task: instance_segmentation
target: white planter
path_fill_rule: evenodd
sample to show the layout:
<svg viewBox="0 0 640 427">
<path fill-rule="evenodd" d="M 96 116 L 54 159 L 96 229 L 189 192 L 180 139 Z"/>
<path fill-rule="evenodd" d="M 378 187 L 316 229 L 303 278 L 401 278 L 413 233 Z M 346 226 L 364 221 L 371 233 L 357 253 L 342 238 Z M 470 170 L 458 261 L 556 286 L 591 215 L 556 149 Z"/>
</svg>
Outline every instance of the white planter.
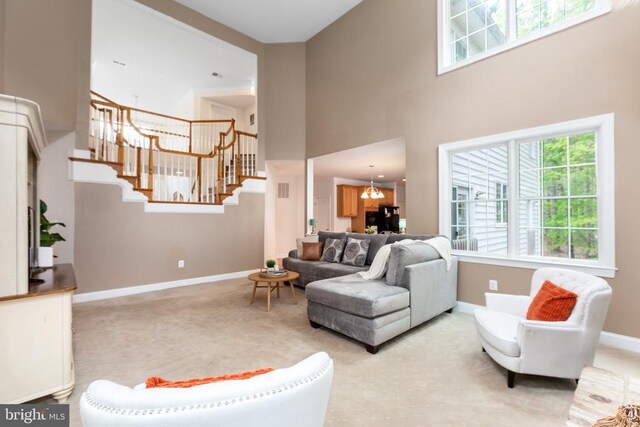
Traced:
<svg viewBox="0 0 640 427">
<path fill-rule="evenodd" d="M 53 247 L 38 247 L 38 267 L 53 267 Z"/>
</svg>

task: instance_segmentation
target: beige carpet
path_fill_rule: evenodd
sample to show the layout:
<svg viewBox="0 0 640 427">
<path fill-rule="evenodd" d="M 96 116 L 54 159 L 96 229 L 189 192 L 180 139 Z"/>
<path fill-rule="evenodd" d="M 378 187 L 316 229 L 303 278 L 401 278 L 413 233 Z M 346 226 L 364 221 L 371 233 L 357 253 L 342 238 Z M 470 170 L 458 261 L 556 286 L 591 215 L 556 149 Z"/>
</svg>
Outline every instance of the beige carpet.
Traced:
<svg viewBox="0 0 640 427">
<path fill-rule="evenodd" d="M 563 425 L 575 387 L 574 381 L 535 377 L 519 376 L 514 390 L 507 389 L 505 371 L 491 361 L 478 344 L 471 315 L 461 313 L 445 314 L 399 337 L 383 346 L 377 355 L 368 354 L 362 345 L 326 329 L 311 329 L 306 318 L 306 302 L 303 290 L 297 290 L 299 306 L 292 305 L 290 292 L 284 291 L 279 300 L 272 301 L 272 313 L 266 313 L 266 291 L 259 292 L 253 305 L 249 305 L 252 286 L 245 280 L 234 280 L 215 284 L 195 286 L 109 300 L 74 305 L 76 388 L 70 400 L 72 425 L 81 425 L 78 404 L 81 394 L 94 379 L 107 379 L 129 386 L 142 382 L 149 376 L 162 376 L 169 379 L 183 379 L 243 371 L 265 367 L 287 367 L 317 351 L 327 351 L 335 362 L 335 372 L 326 421 L 327 426 L 557 426 Z M 639 355 L 602 348 L 598 358 L 616 366 L 635 366 Z"/>
</svg>

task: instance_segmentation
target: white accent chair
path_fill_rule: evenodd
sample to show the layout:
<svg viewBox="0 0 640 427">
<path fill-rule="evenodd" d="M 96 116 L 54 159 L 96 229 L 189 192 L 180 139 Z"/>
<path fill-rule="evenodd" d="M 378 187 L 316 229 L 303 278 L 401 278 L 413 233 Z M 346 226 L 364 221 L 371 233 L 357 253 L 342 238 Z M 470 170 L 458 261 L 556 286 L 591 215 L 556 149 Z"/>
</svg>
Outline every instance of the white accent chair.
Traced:
<svg viewBox="0 0 640 427">
<path fill-rule="evenodd" d="M 103 380 L 94 381 L 81 397 L 80 410 L 84 427 L 111 426 L 223 426 L 227 427 L 266 426 L 323 426 L 333 374 L 333 362 L 325 352 L 319 352 L 289 368 L 280 369 L 248 379 L 226 381 L 185 388 L 144 388 L 144 384 L 131 388 Z"/>
<path fill-rule="evenodd" d="M 592 364 L 612 293 L 611 287 L 603 279 L 577 271 L 555 268 L 544 268 L 536 271 L 532 278 L 530 295 L 526 296 L 486 293 L 486 308 L 475 309 L 475 321 L 478 333 L 483 349 L 500 365 L 508 370 L 507 383 L 509 388 L 513 388 L 516 373 L 575 379 L 579 379 L 583 367 Z M 579 295 L 572 313 L 567 321 L 553 322 L 526 320 L 526 314 L 531 301 L 546 280 Z"/>
</svg>

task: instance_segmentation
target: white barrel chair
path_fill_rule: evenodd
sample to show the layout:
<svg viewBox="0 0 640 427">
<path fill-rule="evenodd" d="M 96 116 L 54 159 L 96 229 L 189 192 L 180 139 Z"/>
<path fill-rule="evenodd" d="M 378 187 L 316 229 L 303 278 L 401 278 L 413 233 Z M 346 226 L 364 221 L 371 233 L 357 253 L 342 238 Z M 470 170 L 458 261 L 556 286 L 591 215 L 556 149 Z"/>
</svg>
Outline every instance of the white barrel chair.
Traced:
<svg viewBox="0 0 640 427">
<path fill-rule="evenodd" d="M 485 293 L 487 307 L 475 309 L 475 322 L 482 347 L 498 364 L 507 369 L 507 383 L 509 388 L 513 388 L 516 373 L 575 379 L 578 380 L 583 367 L 593 364 L 595 353 L 612 294 L 611 288 L 605 280 L 585 273 L 559 268 L 544 268 L 536 271 L 532 277 L 530 296 Z M 569 318 L 565 321 L 555 322 L 526 320 L 526 314 L 531 301 L 546 280 L 577 294 L 577 302 Z"/>
<path fill-rule="evenodd" d="M 279 369 L 244 380 L 225 381 L 185 388 L 155 388 L 147 389 L 142 385 L 131 388 L 104 380 L 93 381 L 81 398 L 80 411 L 84 427 L 129 426 L 223 426 L 227 427 L 266 426 L 323 426 L 333 374 L 333 362 L 325 352 L 319 352 L 289 368 Z"/>
</svg>

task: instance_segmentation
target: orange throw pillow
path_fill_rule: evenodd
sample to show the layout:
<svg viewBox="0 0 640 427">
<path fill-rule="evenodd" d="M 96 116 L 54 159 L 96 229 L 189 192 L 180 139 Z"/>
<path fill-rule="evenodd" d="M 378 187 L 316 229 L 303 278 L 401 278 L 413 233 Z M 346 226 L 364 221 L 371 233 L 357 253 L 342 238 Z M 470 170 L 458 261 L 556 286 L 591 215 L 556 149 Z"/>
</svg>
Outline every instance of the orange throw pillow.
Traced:
<svg viewBox="0 0 640 427">
<path fill-rule="evenodd" d="M 570 317 L 577 300 L 576 294 L 558 286 L 549 281 L 545 281 L 540 289 L 532 301 L 529 307 L 526 318 L 529 320 L 550 321 L 565 321 Z"/>
<path fill-rule="evenodd" d="M 213 377 L 176 381 L 171 381 L 158 377 L 151 377 L 146 380 L 146 388 L 186 388 L 206 384 L 230 380 L 241 380 L 250 378 L 270 372 L 274 370 L 273 368 L 264 368 L 259 370 L 234 374 L 224 375 Z"/>
<path fill-rule="evenodd" d="M 322 255 L 323 243 L 321 242 L 303 242 L 303 251 L 301 259 L 308 261 L 319 261 Z"/>
</svg>

